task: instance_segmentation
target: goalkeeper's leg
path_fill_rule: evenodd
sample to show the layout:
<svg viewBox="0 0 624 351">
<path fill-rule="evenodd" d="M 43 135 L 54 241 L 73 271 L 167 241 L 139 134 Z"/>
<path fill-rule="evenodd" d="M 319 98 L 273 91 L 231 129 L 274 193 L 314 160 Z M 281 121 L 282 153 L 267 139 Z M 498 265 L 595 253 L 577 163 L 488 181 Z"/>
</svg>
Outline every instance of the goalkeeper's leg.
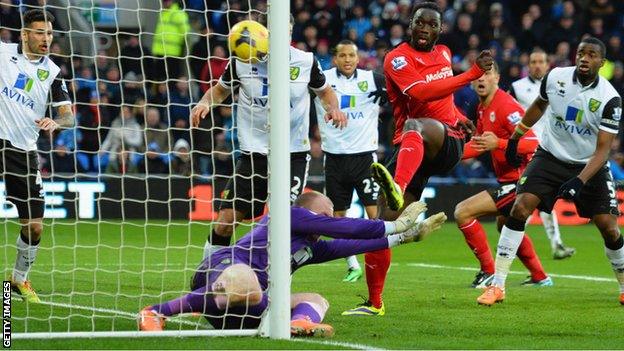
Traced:
<svg viewBox="0 0 624 351">
<path fill-rule="evenodd" d="M 297 293 L 291 295 L 291 335 L 297 336 L 331 337 L 334 333 L 334 328 L 330 325 L 321 323 L 329 307 L 327 300 L 320 295 L 315 293 Z"/>
</svg>

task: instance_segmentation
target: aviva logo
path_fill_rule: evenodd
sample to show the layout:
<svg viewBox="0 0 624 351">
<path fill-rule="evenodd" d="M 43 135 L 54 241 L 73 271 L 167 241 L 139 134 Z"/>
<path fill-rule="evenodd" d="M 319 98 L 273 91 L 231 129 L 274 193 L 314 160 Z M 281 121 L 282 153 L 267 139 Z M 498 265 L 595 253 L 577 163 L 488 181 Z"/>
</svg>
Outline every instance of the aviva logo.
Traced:
<svg viewBox="0 0 624 351">
<path fill-rule="evenodd" d="M 581 124 L 583 119 L 583 111 L 569 105 L 566 112 L 565 121 L 573 121 L 577 123 L 575 124 Z"/>
<path fill-rule="evenodd" d="M 34 80 L 30 78 L 26 75 L 20 72 L 14 84 L 14 88 L 21 89 L 29 93 L 32 88 L 34 81 Z"/>
<path fill-rule="evenodd" d="M 352 95 L 343 95 L 341 96 L 340 109 L 350 108 L 354 108 L 356 105 L 356 97 Z"/>
</svg>

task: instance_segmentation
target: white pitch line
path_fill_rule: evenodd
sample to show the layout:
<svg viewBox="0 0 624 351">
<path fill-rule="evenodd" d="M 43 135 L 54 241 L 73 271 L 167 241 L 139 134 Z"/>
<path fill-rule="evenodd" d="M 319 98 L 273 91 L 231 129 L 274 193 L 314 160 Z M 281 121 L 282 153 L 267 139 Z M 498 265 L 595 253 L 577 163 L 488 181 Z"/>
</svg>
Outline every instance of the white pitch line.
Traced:
<svg viewBox="0 0 624 351">
<path fill-rule="evenodd" d="M 67 308 L 72 309 L 91 310 L 89 311 L 118 315 L 133 318 L 137 318 L 137 313 L 132 313 L 118 310 L 94 307 L 61 303 L 44 301 L 40 304 Z M 348 349 L 367 350 L 384 350 L 384 349 L 362 344 L 334 341 L 299 339 L 291 339 L 292 342 L 299 342 L 343 347 Z M 110 333 L 110 335 L 100 335 L 89 332 L 79 333 L 81 332 L 73 333 L 77 335 L 66 335 L 67 338 L 80 336 L 89 338 L 108 337 L 132 337 L 147 336 L 142 333 L 133 331 L 118 331 L 118 333 Z M 205 332 L 214 331 L 215 334 L 206 336 L 225 336 L 224 331 L 209 330 L 196 323 L 176 318 L 168 318 L 167 321 L 172 322 L 199 327 Z M 185 330 L 181 331 L 166 331 L 162 333 L 152 333 L 148 336 L 186 336 L 192 336 L 193 330 Z M 53 337 L 48 333 L 40 333 L 42 338 L 65 338 L 61 333 Z M 31 333 L 26 333 L 24 338 L 39 338 L 39 335 L 35 335 Z M 226 330 L 225 333 L 231 332 L 235 335 L 236 330 Z M 16 335 L 16 339 L 21 339 L 21 335 Z"/>
<path fill-rule="evenodd" d="M 608 283 L 616 282 L 616 278 L 610 278 L 590 276 L 549 273 L 548 276 L 555 278 L 560 278 L 580 280 L 600 282 L 610 282 Z M 445 269 L 467 271 L 477 271 L 479 270 L 473 267 L 452 266 L 440 265 L 436 264 L 418 263 L 407 263 L 406 266 L 426 268 Z M 527 275 L 527 272 L 517 271 L 510 271 L 509 274 Z"/>
<path fill-rule="evenodd" d="M 123 311 L 118 310 L 95 307 L 78 305 L 62 303 L 46 301 L 41 301 L 40 304 L 66 308 L 71 309 L 89 310 L 90 311 L 111 314 L 123 316 L 133 318 L 131 319 L 136 319 L 138 315 L 138 312 L 134 313 Z M 176 317 L 172 317 L 167 319 L 168 322 L 172 322 L 180 324 L 192 326 L 204 329 L 207 329 L 200 324 L 181 319 Z"/>
<path fill-rule="evenodd" d="M 294 342 L 299 342 L 315 344 L 320 344 L 334 346 L 339 346 L 344 347 L 348 349 L 363 350 L 372 350 L 376 351 L 381 350 L 385 350 L 385 349 L 373 347 L 368 345 L 353 343 L 336 341 L 322 340 L 302 339 L 294 338 L 289 339 Z"/>
</svg>

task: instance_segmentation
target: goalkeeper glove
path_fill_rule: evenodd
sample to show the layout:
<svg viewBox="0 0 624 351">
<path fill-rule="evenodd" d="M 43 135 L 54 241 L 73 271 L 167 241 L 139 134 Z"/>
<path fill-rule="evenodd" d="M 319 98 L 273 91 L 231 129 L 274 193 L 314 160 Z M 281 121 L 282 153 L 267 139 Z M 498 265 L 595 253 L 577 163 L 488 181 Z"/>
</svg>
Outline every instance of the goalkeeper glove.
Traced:
<svg viewBox="0 0 624 351">
<path fill-rule="evenodd" d="M 506 148 L 505 153 L 505 157 L 508 164 L 513 167 L 516 168 L 520 167 L 522 160 L 522 158 L 518 155 L 517 150 L 519 139 L 508 139 L 507 147 Z"/>
<path fill-rule="evenodd" d="M 391 247 L 407 243 L 421 241 L 434 231 L 440 229 L 443 223 L 448 219 L 444 212 L 440 212 L 429 217 L 413 226 L 405 232 L 398 234 L 388 236 L 389 247 Z"/>
<path fill-rule="evenodd" d="M 378 102 L 379 106 L 381 106 L 387 103 L 388 99 L 388 95 L 386 91 L 382 89 L 379 89 L 369 93 L 368 97 L 374 97 L 373 102 L 373 103 L 377 104 Z"/>
<path fill-rule="evenodd" d="M 420 202 L 415 202 L 409 205 L 393 223 L 395 228 L 394 233 L 401 233 L 406 231 L 415 225 L 418 217 L 427 210 L 427 206 L 424 202 L 418 201 Z"/>
</svg>

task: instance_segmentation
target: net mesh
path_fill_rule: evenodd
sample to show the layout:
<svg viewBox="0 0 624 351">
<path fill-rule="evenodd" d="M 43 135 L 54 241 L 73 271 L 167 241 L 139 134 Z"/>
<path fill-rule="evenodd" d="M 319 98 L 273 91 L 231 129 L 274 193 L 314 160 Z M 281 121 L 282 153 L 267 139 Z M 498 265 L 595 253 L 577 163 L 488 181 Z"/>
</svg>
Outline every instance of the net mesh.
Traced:
<svg viewBox="0 0 624 351">
<path fill-rule="evenodd" d="M 43 304 L 26 304 L 14 295 L 12 317 L 13 333 L 119 332 L 136 330 L 136 313 L 146 306 L 165 302 L 189 291 L 189 283 L 202 259 L 204 243 L 218 215 L 215 201 L 234 174 L 238 149 L 234 106 L 231 98 L 216 106 L 197 128 L 190 128 L 190 111 L 208 88 L 216 83 L 228 61 L 227 34 L 232 25 L 245 18 L 266 23 L 266 2 L 94 0 L 48 0 L 44 8 L 55 16 L 54 42 L 49 49 L 51 58 L 61 69 L 59 76 L 66 80 L 74 107 L 77 127 L 51 133 L 41 132 L 38 142 L 38 159 L 45 201 L 43 229 L 39 251 L 28 277 Z M 4 234 L 2 256 L 5 280 L 10 278 L 16 257 L 16 240 L 21 230 L 16 206 L 6 198 L 6 182 L 0 182 L 0 214 Z M 1 1 L 0 39 L 4 42 L 19 42 L 24 10 L 41 8 L 43 1 Z M 198 315 L 183 315 L 168 321 L 168 330 L 203 330 L 212 327 Z M 238 236 L 248 231 L 252 224 L 247 222 L 237 225 Z M 56 113 L 50 106 L 48 116 L 54 117 Z"/>
</svg>

